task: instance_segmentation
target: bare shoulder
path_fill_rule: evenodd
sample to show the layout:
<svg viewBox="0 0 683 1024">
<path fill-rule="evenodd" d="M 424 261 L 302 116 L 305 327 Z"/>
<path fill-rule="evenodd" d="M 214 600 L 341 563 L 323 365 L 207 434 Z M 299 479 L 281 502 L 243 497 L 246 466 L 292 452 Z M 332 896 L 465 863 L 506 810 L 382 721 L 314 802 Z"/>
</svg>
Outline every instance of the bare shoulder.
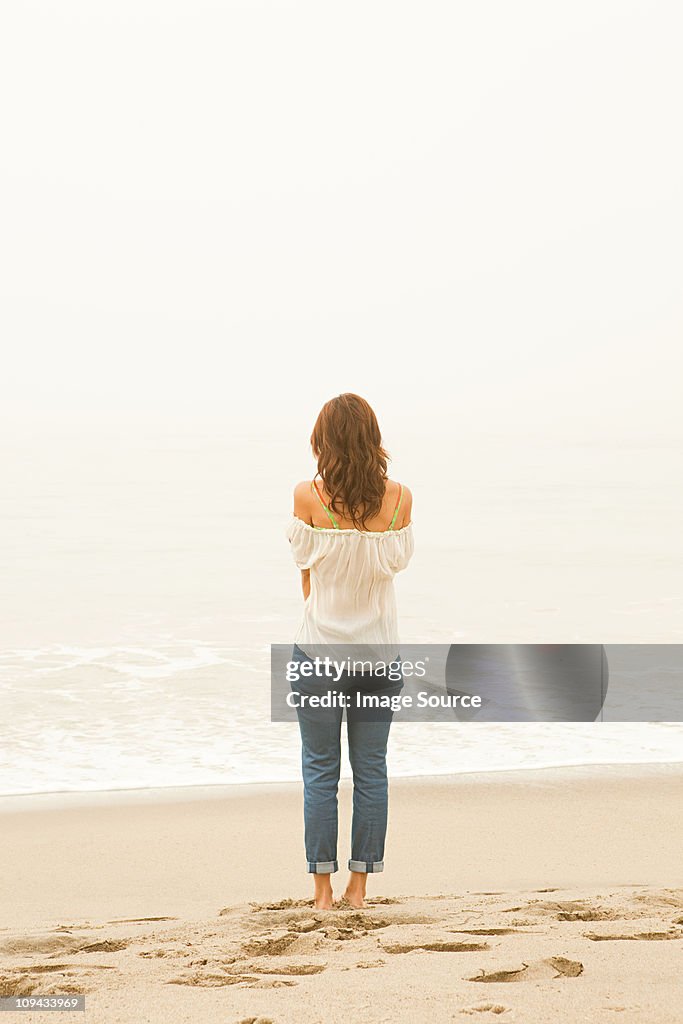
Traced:
<svg viewBox="0 0 683 1024">
<path fill-rule="evenodd" d="M 294 486 L 294 500 L 308 497 L 311 490 L 311 480 L 306 481 L 301 481 Z"/>
<path fill-rule="evenodd" d="M 408 499 L 412 500 L 412 493 L 409 487 L 405 483 L 396 481 L 388 478 L 386 482 L 387 488 L 387 493 L 389 497 L 393 497 L 397 499 L 402 494 L 402 504 Z"/>
<path fill-rule="evenodd" d="M 311 517 L 311 480 L 298 482 L 294 489 L 293 495 L 294 507 L 293 511 L 295 516 L 310 524 L 312 520 Z"/>
<path fill-rule="evenodd" d="M 401 528 L 407 525 L 411 521 L 412 509 L 412 493 L 409 487 L 404 483 L 389 479 L 387 479 L 387 495 L 391 504 L 395 505 L 400 501 L 400 508 L 396 524 L 396 528 Z"/>
</svg>

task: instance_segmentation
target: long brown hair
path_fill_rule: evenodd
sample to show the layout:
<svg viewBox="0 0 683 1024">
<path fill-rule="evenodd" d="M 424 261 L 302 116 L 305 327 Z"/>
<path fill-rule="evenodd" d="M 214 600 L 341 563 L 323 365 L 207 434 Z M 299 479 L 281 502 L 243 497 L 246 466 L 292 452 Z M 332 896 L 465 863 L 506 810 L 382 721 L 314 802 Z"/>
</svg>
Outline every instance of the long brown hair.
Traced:
<svg viewBox="0 0 683 1024">
<path fill-rule="evenodd" d="M 330 508 L 333 513 L 351 519 L 355 528 L 364 529 L 366 522 L 378 515 L 381 510 L 386 489 L 388 454 L 384 449 L 376 416 L 370 405 L 361 397 L 352 393 L 344 393 L 328 401 L 320 411 L 311 436 L 311 443 L 317 459 L 318 472 L 330 497 Z"/>
</svg>

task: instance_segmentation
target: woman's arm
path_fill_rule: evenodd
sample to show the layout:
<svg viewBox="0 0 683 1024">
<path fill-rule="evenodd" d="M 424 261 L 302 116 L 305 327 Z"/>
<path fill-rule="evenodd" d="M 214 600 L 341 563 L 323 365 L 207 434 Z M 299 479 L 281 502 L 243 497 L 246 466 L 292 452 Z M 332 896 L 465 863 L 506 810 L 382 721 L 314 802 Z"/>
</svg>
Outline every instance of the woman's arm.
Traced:
<svg viewBox="0 0 683 1024">
<path fill-rule="evenodd" d="M 295 517 L 312 526 L 312 521 L 310 503 L 310 482 L 301 482 L 295 487 L 294 494 L 294 506 L 293 513 Z M 301 571 L 301 581 L 303 594 L 305 601 L 310 596 L 310 569 L 305 569 Z"/>
</svg>

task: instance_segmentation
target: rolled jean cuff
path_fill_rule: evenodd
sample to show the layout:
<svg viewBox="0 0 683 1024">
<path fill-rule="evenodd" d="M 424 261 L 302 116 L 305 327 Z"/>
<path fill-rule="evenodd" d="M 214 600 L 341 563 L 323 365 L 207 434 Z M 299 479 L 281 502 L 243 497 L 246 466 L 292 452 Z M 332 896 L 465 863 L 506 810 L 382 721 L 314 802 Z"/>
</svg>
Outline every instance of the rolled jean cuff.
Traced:
<svg viewBox="0 0 683 1024">
<path fill-rule="evenodd" d="M 336 861 L 324 862 L 308 862 L 308 873 L 325 874 L 333 873 L 338 871 L 338 862 Z"/>
<path fill-rule="evenodd" d="M 350 859 L 348 863 L 348 870 L 359 873 L 377 873 L 384 870 L 384 861 L 372 862 L 358 861 Z"/>
</svg>

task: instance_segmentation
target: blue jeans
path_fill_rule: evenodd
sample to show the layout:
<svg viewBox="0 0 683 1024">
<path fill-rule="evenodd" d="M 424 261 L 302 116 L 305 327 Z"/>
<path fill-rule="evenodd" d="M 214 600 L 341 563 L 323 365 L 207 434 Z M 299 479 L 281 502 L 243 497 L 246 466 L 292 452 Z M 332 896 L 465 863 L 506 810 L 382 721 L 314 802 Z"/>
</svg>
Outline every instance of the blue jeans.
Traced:
<svg viewBox="0 0 683 1024">
<path fill-rule="evenodd" d="M 369 713 L 356 707 L 356 694 L 399 695 L 404 680 L 391 682 L 386 676 L 364 674 L 355 676 L 345 672 L 339 680 L 332 680 L 322 675 L 314 675 L 290 684 L 293 692 L 301 696 L 331 691 L 347 695 L 348 704 L 346 708 L 348 745 L 353 778 L 353 806 L 350 871 L 375 873 L 383 870 L 388 806 L 388 786 L 386 760 L 387 743 L 393 712 L 390 708 Z M 305 849 L 309 873 L 331 873 L 337 871 L 338 807 L 337 795 L 341 760 L 341 727 L 344 710 L 340 705 L 326 708 L 305 705 L 296 707 L 302 743 L 302 769 L 304 788 Z M 294 646 L 292 661 L 312 662 L 305 652 Z M 399 662 L 394 662 L 392 668 L 400 670 Z"/>
</svg>

